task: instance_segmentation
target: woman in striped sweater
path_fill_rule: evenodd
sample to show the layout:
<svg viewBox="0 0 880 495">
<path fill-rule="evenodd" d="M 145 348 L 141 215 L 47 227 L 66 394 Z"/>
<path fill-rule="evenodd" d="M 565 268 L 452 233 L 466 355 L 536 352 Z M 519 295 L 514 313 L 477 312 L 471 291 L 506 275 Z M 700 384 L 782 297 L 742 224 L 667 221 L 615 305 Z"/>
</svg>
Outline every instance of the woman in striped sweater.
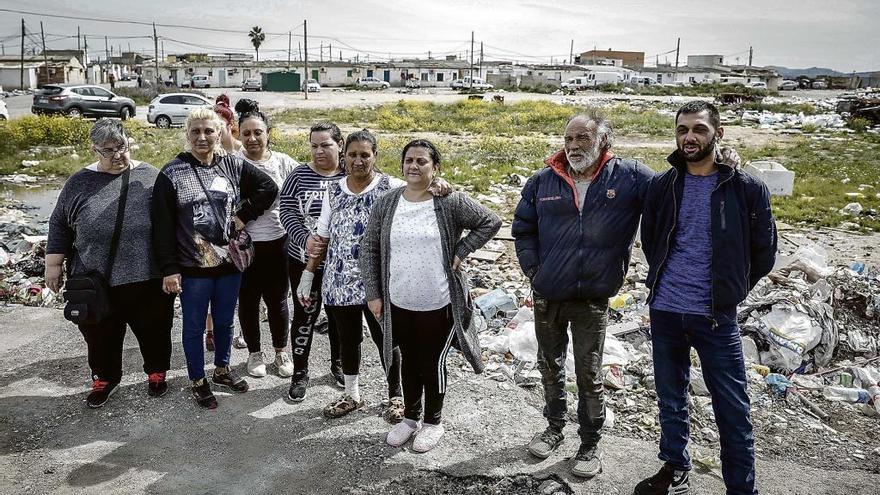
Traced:
<svg viewBox="0 0 880 495">
<path fill-rule="evenodd" d="M 308 260 L 306 249 L 306 240 L 315 233 L 315 226 L 320 213 L 328 185 L 345 175 L 342 157 L 343 137 L 338 125 L 328 122 L 320 122 L 311 127 L 309 137 L 312 161 L 304 166 L 297 167 L 287 178 L 282 186 L 280 196 L 280 219 L 288 235 L 287 252 L 289 258 L 288 271 L 291 285 L 296 288 Z M 323 266 L 320 266 L 311 291 L 315 296 L 309 306 L 304 307 L 297 298 L 293 297 L 293 316 L 290 329 L 294 370 L 288 395 L 290 399 L 297 402 L 304 399 L 309 379 L 308 362 L 316 319 L 321 307 L 321 287 Z M 330 342 L 331 366 L 330 370 L 338 387 L 344 386 L 341 362 L 339 355 L 339 339 L 335 322 L 328 312 L 328 334 Z"/>
</svg>

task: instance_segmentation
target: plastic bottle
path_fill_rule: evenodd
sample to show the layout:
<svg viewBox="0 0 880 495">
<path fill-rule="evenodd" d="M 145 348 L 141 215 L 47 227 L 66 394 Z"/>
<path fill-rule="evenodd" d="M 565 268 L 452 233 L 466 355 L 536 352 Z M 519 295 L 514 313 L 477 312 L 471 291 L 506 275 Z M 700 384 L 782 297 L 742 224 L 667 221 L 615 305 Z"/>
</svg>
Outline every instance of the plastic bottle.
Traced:
<svg viewBox="0 0 880 495">
<path fill-rule="evenodd" d="M 830 401 L 841 401 L 855 403 L 867 403 L 869 400 L 869 393 L 867 390 L 854 388 L 850 388 L 838 386 L 825 386 L 822 391 L 824 397 Z"/>
</svg>

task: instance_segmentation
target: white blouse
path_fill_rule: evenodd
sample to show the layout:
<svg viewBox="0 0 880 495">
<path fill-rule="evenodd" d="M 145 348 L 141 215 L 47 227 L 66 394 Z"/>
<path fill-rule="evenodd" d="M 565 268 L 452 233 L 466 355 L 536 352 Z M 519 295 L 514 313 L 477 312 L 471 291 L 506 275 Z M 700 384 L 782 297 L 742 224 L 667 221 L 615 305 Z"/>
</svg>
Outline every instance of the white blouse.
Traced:
<svg viewBox="0 0 880 495">
<path fill-rule="evenodd" d="M 391 303 L 398 307 L 412 311 L 431 311 L 443 308 L 450 303 L 449 287 L 446 271 L 443 265 L 443 256 L 440 233 L 432 199 L 419 202 L 409 202 L 401 195 L 394 215 L 390 235 L 390 268 L 389 287 Z"/>
</svg>

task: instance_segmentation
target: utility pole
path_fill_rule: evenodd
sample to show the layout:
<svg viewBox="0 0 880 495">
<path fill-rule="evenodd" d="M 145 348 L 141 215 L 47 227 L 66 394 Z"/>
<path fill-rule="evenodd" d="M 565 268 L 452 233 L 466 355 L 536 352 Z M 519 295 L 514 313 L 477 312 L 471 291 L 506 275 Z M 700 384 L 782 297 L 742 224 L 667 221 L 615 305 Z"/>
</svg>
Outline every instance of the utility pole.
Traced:
<svg viewBox="0 0 880 495">
<path fill-rule="evenodd" d="M 481 40 L 480 49 L 479 69 L 478 73 L 480 78 L 482 76 L 483 58 L 484 54 L 483 49 L 483 43 Z"/>
<path fill-rule="evenodd" d="M 46 84 L 50 83 L 49 77 L 49 73 L 48 60 L 46 52 L 45 38 L 43 26 L 43 22 L 41 20 L 40 25 L 41 30 L 42 50 L 44 58 L 44 66 L 46 77 Z M 39 85 L 39 80 L 38 83 Z"/>
<path fill-rule="evenodd" d="M 677 40 L 676 57 L 675 67 L 677 68 L 679 67 L 679 63 L 680 43 L 680 36 Z"/>
<path fill-rule="evenodd" d="M 748 64 L 751 68 L 753 61 L 753 47 L 750 46 L 749 53 L 749 60 Z"/>
<path fill-rule="evenodd" d="M 82 51 L 81 48 L 81 41 L 80 37 L 81 37 L 80 31 L 80 27 L 78 25 L 77 30 L 77 50 L 80 54 L 80 56 Z"/>
<path fill-rule="evenodd" d="M 332 62 L 333 57 L 332 56 L 332 44 L 328 44 L 328 61 Z"/>
<path fill-rule="evenodd" d="M 105 63 L 108 62 L 109 62 L 109 53 L 108 42 L 108 38 L 105 34 Z"/>
<path fill-rule="evenodd" d="M 473 60 L 474 36 L 474 32 L 472 31 L 471 43 L 470 56 L 470 70 L 469 85 L 469 89 L 473 89 L 473 69 L 474 65 Z"/>
<path fill-rule="evenodd" d="M 301 42 L 298 42 L 298 55 L 297 59 L 300 63 L 303 60 L 302 55 L 302 49 Z"/>
<path fill-rule="evenodd" d="M 288 73 L 290 71 L 291 61 L 291 57 L 292 35 L 292 31 L 289 31 L 289 39 L 287 56 L 287 69 Z"/>
<path fill-rule="evenodd" d="M 156 84 L 157 90 L 161 83 L 161 78 L 159 72 L 159 61 L 158 40 L 158 36 L 157 38 L 155 23 L 153 23 L 153 28 L 154 50 L 154 62 L 155 70 Z"/>
<path fill-rule="evenodd" d="M 23 18 L 21 20 L 21 49 L 20 72 L 20 89 L 25 90 L 24 83 L 24 66 L 25 44 L 25 22 Z"/>
<path fill-rule="evenodd" d="M 323 42 L 321 42 L 320 45 L 320 52 L 319 58 L 322 63 L 323 61 Z"/>
<path fill-rule="evenodd" d="M 573 45 L 574 41 L 572 38 L 570 48 L 570 52 L 569 65 L 572 65 L 573 63 Z"/>
<path fill-rule="evenodd" d="M 84 46 L 83 53 L 83 63 L 86 68 L 86 83 L 89 83 L 88 57 L 88 49 L 87 38 L 85 34 L 83 34 L 83 42 Z"/>
<path fill-rule="evenodd" d="M 307 85 L 308 75 L 308 59 L 307 36 L 307 20 L 304 20 L 303 27 L 304 37 L 303 42 L 304 64 L 304 80 L 302 81 L 303 85 L 304 97 L 307 101 L 308 97 L 308 89 Z"/>
<path fill-rule="evenodd" d="M 165 57 L 164 44 L 164 39 L 161 43 L 161 52 L 162 58 L 164 61 Z"/>
</svg>

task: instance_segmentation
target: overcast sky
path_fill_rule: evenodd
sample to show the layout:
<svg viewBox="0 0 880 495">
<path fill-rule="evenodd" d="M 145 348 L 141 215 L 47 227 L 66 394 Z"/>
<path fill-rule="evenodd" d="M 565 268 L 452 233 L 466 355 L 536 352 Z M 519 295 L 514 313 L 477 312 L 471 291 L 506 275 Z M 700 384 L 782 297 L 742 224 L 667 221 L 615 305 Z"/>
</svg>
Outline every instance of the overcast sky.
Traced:
<svg viewBox="0 0 880 495">
<path fill-rule="evenodd" d="M 818 66 L 844 71 L 880 70 L 880 0 L 746 0 L 723 2 L 654 0 L 650 1 L 442 0 L 393 1 L 389 0 L 254 0 L 195 2 L 176 0 L 91 0 L 87 2 L 54 0 L 0 0 L 0 8 L 102 19 L 115 19 L 201 26 L 242 32 L 232 33 L 197 31 L 184 28 L 158 27 L 166 53 L 239 51 L 254 52 L 245 32 L 255 25 L 270 33 L 261 49 L 261 59 L 287 59 L 288 31 L 293 30 L 293 58 L 302 39 L 302 20 L 308 19 L 309 59 L 318 59 L 322 41 L 325 60 L 331 44 L 334 59 L 352 57 L 357 53 L 372 60 L 450 54 L 467 55 L 472 30 L 475 34 L 477 55 L 482 41 L 486 60 L 567 61 L 572 38 L 576 54 L 596 47 L 645 52 L 649 65 L 655 60 L 674 62 L 676 38 L 681 37 L 681 64 L 688 54 L 721 54 L 731 64 L 747 62 L 749 46 L 754 46 L 754 65 L 779 65 L 795 68 Z M 90 54 L 104 49 L 103 35 L 117 48 L 153 51 L 151 38 L 121 38 L 152 35 L 150 26 L 52 18 L 0 11 L 0 37 L 7 55 L 20 52 L 20 18 L 35 36 L 25 39 L 27 48 L 39 41 L 40 20 L 44 23 L 48 48 L 76 48 L 76 26 L 89 36 Z"/>
</svg>

